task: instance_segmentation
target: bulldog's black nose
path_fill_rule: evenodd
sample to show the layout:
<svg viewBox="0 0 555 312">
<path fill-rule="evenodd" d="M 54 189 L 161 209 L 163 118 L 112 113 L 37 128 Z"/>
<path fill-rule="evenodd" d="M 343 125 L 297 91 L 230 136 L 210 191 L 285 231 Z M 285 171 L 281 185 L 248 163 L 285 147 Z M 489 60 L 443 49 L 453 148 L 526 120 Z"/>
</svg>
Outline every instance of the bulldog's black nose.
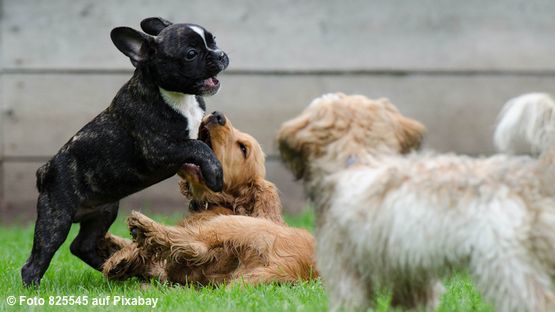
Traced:
<svg viewBox="0 0 555 312">
<path fill-rule="evenodd" d="M 225 125 L 226 121 L 226 119 L 223 113 L 216 111 L 214 112 L 213 112 L 209 118 L 209 122 L 213 122 L 218 124 L 222 126 Z"/>
<path fill-rule="evenodd" d="M 223 70 L 228 67 L 229 63 L 229 59 L 228 55 L 224 52 L 223 51 L 219 51 L 218 53 L 217 51 L 217 62 L 220 69 L 221 70 Z"/>
<path fill-rule="evenodd" d="M 218 54 L 218 60 L 220 60 L 220 61 L 225 59 L 227 56 L 225 52 L 221 51 Z"/>
</svg>

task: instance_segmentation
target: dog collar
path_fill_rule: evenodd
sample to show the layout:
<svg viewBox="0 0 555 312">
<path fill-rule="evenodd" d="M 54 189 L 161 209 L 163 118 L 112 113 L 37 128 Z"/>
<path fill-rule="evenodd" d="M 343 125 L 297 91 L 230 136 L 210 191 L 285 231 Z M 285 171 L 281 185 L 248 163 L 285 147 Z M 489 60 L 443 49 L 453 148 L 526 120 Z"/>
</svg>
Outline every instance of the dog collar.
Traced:
<svg viewBox="0 0 555 312">
<path fill-rule="evenodd" d="M 208 210 L 208 202 L 204 201 L 202 201 L 200 202 L 192 200 L 194 201 L 190 201 L 189 205 L 189 209 L 190 211 L 199 212 L 203 210 Z"/>
</svg>

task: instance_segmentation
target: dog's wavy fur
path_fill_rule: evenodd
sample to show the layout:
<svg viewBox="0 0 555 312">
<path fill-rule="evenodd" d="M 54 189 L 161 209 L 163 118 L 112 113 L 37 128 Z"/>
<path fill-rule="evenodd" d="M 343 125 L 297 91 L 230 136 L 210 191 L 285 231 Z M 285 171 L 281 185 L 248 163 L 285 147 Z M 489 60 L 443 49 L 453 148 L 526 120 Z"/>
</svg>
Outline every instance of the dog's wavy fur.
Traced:
<svg viewBox="0 0 555 312">
<path fill-rule="evenodd" d="M 128 220 L 130 229 L 136 232 L 135 240 L 140 248 L 146 252 L 147 257 L 166 261 L 167 280 L 182 284 L 194 282 L 199 284 L 242 283 L 252 284 L 269 283 L 289 283 L 316 278 L 314 251 L 314 241 L 312 235 L 305 230 L 287 227 L 265 219 L 233 215 L 221 215 L 199 222 L 192 222 L 184 226 L 171 227 L 159 224 L 138 212 L 133 212 Z"/>
<path fill-rule="evenodd" d="M 438 156 L 428 152 L 411 152 L 420 146 L 425 126 L 404 116 L 386 99 L 372 100 L 359 95 L 329 94 L 314 100 L 299 116 L 283 124 L 278 134 L 279 147 L 283 160 L 297 177 L 303 180 L 307 194 L 314 203 L 317 215 L 317 265 L 328 293 L 331 310 L 365 310 L 373 305 L 375 290 L 385 287 L 392 289 L 392 305 L 407 308 L 431 308 L 438 304 L 442 288 L 439 279 L 454 270 L 467 269 L 485 299 L 501 311 L 541 311 L 554 309 L 554 297 L 552 291 L 555 266 L 555 189 L 552 177 L 555 171 L 551 140 L 530 140 L 545 145 L 537 147 L 544 152 L 539 158 L 498 155 L 488 158 L 474 158 L 450 154 Z M 534 110 L 538 119 L 552 114 L 553 110 L 531 106 L 513 113 L 514 105 L 503 114 L 519 121 L 528 109 Z M 504 131 L 504 136 L 512 136 L 519 131 Z M 516 122 L 507 128 L 519 127 L 522 123 Z M 542 127 L 553 126 L 546 122 Z"/>
<path fill-rule="evenodd" d="M 308 231 L 286 227 L 281 215 L 281 205 L 277 188 L 265 178 L 264 154 L 258 142 L 249 135 L 234 128 L 228 120 L 222 125 L 212 121 L 210 115 L 202 122 L 200 136 L 211 146 L 224 169 L 224 192 L 216 193 L 209 190 L 194 170 L 183 170 L 179 175 L 184 179 L 180 183 L 182 193 L 191 199 L 194 212 L 174 227 L 161 225 L 137 212 L 133 212 L 128 220 L 131 231 L 135 236 L 135 240 L 113 255 L 104 266 L 104 273 L 108 278 L 121 280 L 133 276 L 156 278 L 174 283 L 216 284 L 240 281 L 247 283 L 291 282 L 318 277 L 314 267 L 314 239 Z"/>
<path fill-rule="evenodd" d="M 555 102 L 550 95 L 543 93 L 529 93 L 513 98 L 506 103 L 499 116 L 499 119 L 494 136 L 494 141 L 498 150 L 505 153 L 518 154 L 527 154 L 535 156 L 542 154 L 555 145 Z"/>
</svg>

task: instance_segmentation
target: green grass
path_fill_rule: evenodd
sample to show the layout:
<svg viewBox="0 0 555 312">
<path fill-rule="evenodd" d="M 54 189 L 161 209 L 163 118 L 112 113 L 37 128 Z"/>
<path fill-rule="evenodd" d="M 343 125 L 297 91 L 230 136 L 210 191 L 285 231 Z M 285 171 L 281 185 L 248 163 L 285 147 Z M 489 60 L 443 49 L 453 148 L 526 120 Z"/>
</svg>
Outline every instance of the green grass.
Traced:
<svg viewBox="0 0 555 312">
<path fill-rule="evenodd" d="M 72 311 L 99 310 L 103 306 L 93 306 L 93 300 L 103 299 L 110 295 L 110 302 L 103 307 L 113 311 L 133 311 L 150 310 L 150 307 L 132 307 L 113 304 L 111 300 L 116 296 L 125 296 L 129 298 L 158 298 L 156 310 L 183 311 L 325 311 L 327 307 L 327 297 L 320 281 L 309 282 L 296 285 L 266 285 L 254 287 L 247 286 L 194 288 L 190 287 L 173 287 L 155 282 L 145 285 L 136 280 L 121 282 L 112 282 L 105 280 L 101 274 L 93 270 L 69 253 L 69 243 L 77 233 L 78 226 L 73 227 L 68 239 L 55 256 L 45 276 L 39 289 L 27 289 L 22 287 L 19 271 L 30 251 L 33 231 L 32 226 L 17 227 L 13 226 L 0 227 L 0 311 Z M 490 311 L 480 298 L 469 279 L 463 274 L 459 274 L 446 281 L 447 292 L 442 299 L 440 311 Z M 49 296 L 87 296 L 88 304 L 80 306 L 49 306 Z M 44 298 L 45 302 L 43 306 L 30 307 L 26 304 L 9 306 L 6 299 L 10 296 L 15 296 L 18 302 L 20 296 Z M 308 212 L 297 216 L 285 217 L 290 225 L 311 229 L 314 217 Z M 112 233 L 128 237 L 124 216 L 120 216 L 111 229 Z M 389 311 L 389 296 L 385 294 L 377 298 L 376 311 Z M 170 224 L 174 223 L 180 216 L 176 214 L 172 216 L 154 216 L 156 220 Z"/>
</svg>

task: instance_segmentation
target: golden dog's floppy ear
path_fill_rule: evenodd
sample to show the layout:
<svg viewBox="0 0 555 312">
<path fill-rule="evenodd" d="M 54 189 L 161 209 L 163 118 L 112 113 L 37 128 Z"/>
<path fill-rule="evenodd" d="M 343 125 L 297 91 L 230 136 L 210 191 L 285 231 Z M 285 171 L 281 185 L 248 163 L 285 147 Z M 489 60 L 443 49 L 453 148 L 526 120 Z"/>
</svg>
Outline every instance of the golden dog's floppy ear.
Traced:
<svg viewBox="0 0 555 312">
<path fill-rule="evenodd" d="M 254 203 L 252 214 L 253 217 L 260 217 L 268 219 L 280 224 L 284 224 L 281 212 L 282 212 L 282 208 L 280 199 L 277 187 L 272 183 L 264 179 L 258 179 L 255 183 L 254 187 L 252 188 L 254 191 L 253 197 L 255 202 Z"/>
<path fill-rule="evenodd" d="M 420 148 L 426 128 L 421 123 L 415 120 L 399 115 L 398 118 L 399 124 L 399 128 L 396 132 L 396 136 L 400 146 L 400 152 L 404 154 Z"/>
</svg>

